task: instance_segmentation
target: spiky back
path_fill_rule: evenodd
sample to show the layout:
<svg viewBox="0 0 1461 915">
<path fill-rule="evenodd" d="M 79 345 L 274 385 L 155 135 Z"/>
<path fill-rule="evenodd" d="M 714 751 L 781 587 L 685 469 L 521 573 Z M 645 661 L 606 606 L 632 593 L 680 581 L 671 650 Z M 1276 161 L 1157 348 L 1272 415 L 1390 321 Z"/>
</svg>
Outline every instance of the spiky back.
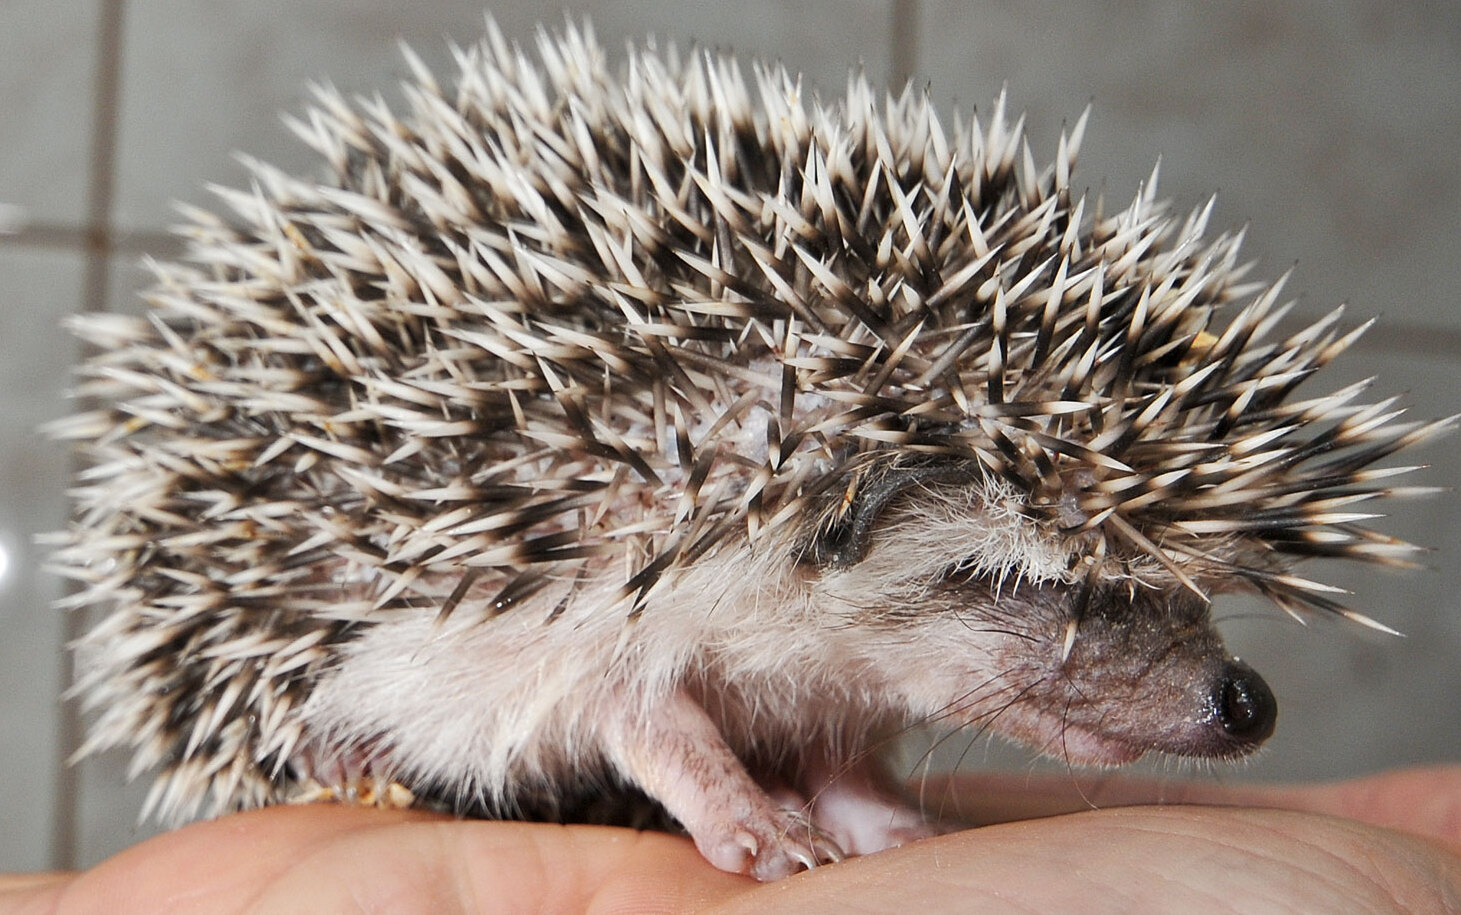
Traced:
<svg viewBox="0 0 1461 915">
<path fill-rule="evenodd" d="M 92 641 L 101 660 L 90 694 L 106 711 L 97 743 L 138 742 L 146 762 L 249 758 L 269 768 L 295 746 L 288 713 L 333 644 L 376 614 L 455 606 L 465 595 L 502 609 L 546 581 L 605 571 L 623 575 L 626 613 L 670 572 L 723 542 L 793 528 L 825 481 L 878 455 L 918 453 L 971 462 L 1019 490 L 1033 519 L 1111 562 L 1145 556 L 1180 578 L 1232 572 L 1287 606 L 1328 603 L 1311 584 L 1287 575 L 1282 555 L 1400 559 L 1408 547 L 1362 528 L 1344 506 L 1387 491 L 1372 462 L 1438 430 L 1390 423 L 1389 404 L 1352 406 L 1361 388 L 1290 402 L 1295 387 L 1352 341 L 1333 316 L 1277 342 L 1278 290 L 1238 286 L 1237 237 L 1202 240 L 1208 210 L 1174 220 L 1147 187 L 1127 209 L 1106 217 L 1070 183 L 1084 116 L 1042 172 L 999 102 L 987 124 L 945 130 L 924 96 L 877 97 L 855 78 L 843 103 L 819 105 L 782 69 L 756 69 L 751 84 L 729 59 L 639 52 L 613 74 L 589 34 L 570 28 L 561 39 L 541 38 L 536 65 L 493 31 L 481 46 L 460 53 L 458 85 L 448 94 L 416 63 L 400 119 L 377 99 L 349 103 L 327 90 L 296 130 L 330 165 L 325 181 L 299 181 L 256 163 L 251 191 L 222 191 L 231 220 L 195 214 L 191 267 L 161 267 L 151 323 L 106 316 L 78 321 L 79 332 L 102 348 L 85 369 L 102 409 L 73 418 L 62 433 L 86 440 L 94 463 L 80 491 L 80 522 L 60 559 L 90 586 L 77 603 L 119 606 Z"/>
</svg>

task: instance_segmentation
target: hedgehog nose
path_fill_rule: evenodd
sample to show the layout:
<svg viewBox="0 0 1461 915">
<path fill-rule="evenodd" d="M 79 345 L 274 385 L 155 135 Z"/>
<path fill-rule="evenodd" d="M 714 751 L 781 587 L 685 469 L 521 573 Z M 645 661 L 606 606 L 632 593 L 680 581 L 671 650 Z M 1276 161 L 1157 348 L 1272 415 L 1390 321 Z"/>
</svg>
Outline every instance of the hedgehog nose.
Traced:
<svg viewBox="0 0 1461 915">
<path fill-rule="evenodd" d="M 1236 658 L 1225 663 L 1215 698 L 1217 716 L 1225 732 L 1232 738 L 1246 745 L 1255 746 L 1270 736 L 1275 728 L 1277 713 L 1276 701 L 1269 687 L 1257 672 Z"/>
</svg>

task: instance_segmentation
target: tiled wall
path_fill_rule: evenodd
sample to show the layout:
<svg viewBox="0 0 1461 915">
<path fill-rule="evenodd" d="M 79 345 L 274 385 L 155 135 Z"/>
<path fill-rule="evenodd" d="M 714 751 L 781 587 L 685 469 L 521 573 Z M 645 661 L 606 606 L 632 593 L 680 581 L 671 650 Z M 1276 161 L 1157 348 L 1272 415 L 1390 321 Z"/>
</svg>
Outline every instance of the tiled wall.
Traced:
<svg viewBox="0 0 1461 915">
<path fill-rule="evenodd" d="M 599 0 L 580 3 L 608 48 L 651 31 L 785 60 L 835 96 L 848 69 L 860 64 L 877 82 L 913 75 L 948 109 L 984 105 L 1007 83 L 1014 106 L 1026 108 L 1037 158 L 1049 159 L 1061 124 L 1095 103 L 1082 169 L 1086 182 L 1122 203 L 1162 154 L 1162 189 L 1186 209 L 1219 192 L 1215 226 L 1249 226 L 1247 250 L 1268 276 L 1297 264 L 1292 285 L 1307 316 L 1347 299 L 1356 317 L 1379 314 L 1382 324 L 1332 374 L 1332 383 L 1379 373 L 1382 392 L 1402 392 L 1423 418 L 1455 412 L 1461 355 L 1461 6 L 1448 0 L 1395 3 L 1319 0 L 1217 6 L 1194 0 L 1067 4 L 948 0 Z M 0 547 L 9 561 L 0 586 L 0 870 L 92 862 L 134 840 L 138 790 L 123 788 L 119 759 L 62 771 L 70 727 L 61 712 L 63 618 L 48 608 L 61 586 L 41 572 L 33 534 L 62 525 L 66 457 L 32 430 L 58 412 L 74 347 L 56 326 L 62 314 L 85 308 L 134 309 L 142 253 L 172 255 L 171 201 L 206 203 L 205 181 L 240 182 L 234 149 L 307 171 L 311 159 L 280 125 L 276 112 L 300 110 L 307 81 L 328 78 L 348 90 L 390 89 L 404 72 L 395 44 L 403 38 L 445 71 L 447 38 L 470 42 L 480 31 L 481 9 L 473 2 L 423 2 L 275 0 L 220 4 L 165 0 L 10 0 L 0 4 L 0 227 L 13 230 L 0 238 Z M 1268 752 L 1244 774 L 1271 778 L 1339 775 L 1410 762 L 1461 758 L 1461 538 L 1453 495 L 1395 510 L 1394 531 L 1437 548 L 1434 571 L 1404 577 L 1346 570 L 1357 603 L 1409 636 L 1390 640 L 1323 623 L 1304 630 L 1256 604 L 1226 604 L 1231 643 L 1269 677 L 1283 703 L 1282 725 Z M 536 4 L 503 2 L 493 8 L 508 35 L 525 38 L 539 18 L 560 19 Z M 1431 449 L 1429 482 L 1460 483 L 1454 440 Z"/>
</svg>

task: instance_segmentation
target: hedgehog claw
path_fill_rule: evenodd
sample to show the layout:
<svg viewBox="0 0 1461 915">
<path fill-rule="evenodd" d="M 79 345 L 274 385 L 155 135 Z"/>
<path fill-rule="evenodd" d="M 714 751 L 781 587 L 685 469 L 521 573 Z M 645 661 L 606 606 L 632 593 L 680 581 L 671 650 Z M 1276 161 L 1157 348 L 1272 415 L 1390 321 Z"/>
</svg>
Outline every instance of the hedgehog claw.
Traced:
<svg viewBox="0 0 1461 915">
<path fill-rule="evenodd" d="M 695 837 L 697 846 L 706 859 L 721 870 L 748 875 L 760 881 L 777 880 L 800 871 L 843 860 L 846 855 L 838 844 L 799 813 L 777 809 L 767 809 L 750 821 L 726 824 L 725 834 Z"/>
</svg>

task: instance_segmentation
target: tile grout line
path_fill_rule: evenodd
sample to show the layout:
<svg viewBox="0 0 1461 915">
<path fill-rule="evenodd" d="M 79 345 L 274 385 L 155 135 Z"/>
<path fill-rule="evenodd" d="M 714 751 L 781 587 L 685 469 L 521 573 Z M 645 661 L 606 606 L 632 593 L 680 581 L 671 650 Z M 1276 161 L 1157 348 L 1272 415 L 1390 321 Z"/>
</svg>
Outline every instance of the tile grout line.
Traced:
<svg viewBox="0 0 1461 915">
<path fill-rule="evenodd" d="M 87 223 L 82 234 L 86 259 L 80 312 L 106 310 L 110 263 L 115 240 L 111 224 L 115 173 L 115 150 L 120 92 L 122 33 L 125 0 L 102 0 L 98 24 L 97 55 L 93 86 L 92 127 L 88 181 Z M 78 856 L 80 772 L 69 762 L 80 745 L 82 733 L 81 713 L 74 702 L 62 700 L 59 709 L 58 760 L 50 846 L 53 867 L 66 870 L 75 868 Z M 72 652 L 67 648 L 81 635 L 87 621 L 81 610 L 69 610 L 63 618 L 63 643 L 59 647 L 62 690 L 69 690 L 75 674 Z"/>
<path fill-rule="evenodd" d="M 890 87 L 896 91 L 908 85 L 918 73 L 918 56 L 917 37 L 919 17 L 919 0 L 892 0 L 890 11 Z"/>
<path fill-rule="evenodd" d="M 88 254 L 94 245 L 91 229 L 87 226 L 46 223 L 29 224 L 17 232 L 0 237 L 0 247 L 21 247 L 45 250 L 62 250 Z M 181 238 L 173 232 L 157 229 L 121 230 L 111 226 L 107 231 L 106 248 L 108 254 L 152 254 L 161 257 L 170 257 L 181 249 Z"/>
</svg>

